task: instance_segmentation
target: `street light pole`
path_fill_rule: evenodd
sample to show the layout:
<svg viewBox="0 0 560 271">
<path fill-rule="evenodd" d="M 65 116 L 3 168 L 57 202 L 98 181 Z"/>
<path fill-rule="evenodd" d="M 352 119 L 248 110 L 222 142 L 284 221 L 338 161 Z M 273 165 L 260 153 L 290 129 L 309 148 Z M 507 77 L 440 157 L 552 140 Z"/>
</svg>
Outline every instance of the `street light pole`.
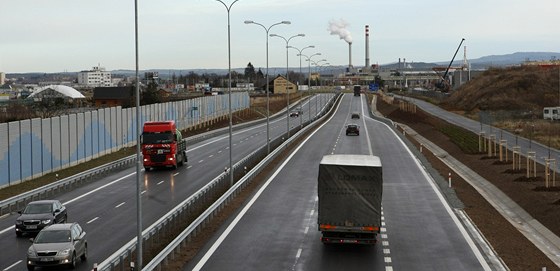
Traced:
<svg viewBox="0 0 560 271">
<path fill-rule="evenodd" d="M 287 123 L 287 135 L 288 139 L 290 136 L 290 132 L 289 117 L 290 119 L 289 112 L 289 99 L 290 95 L 289 86 L 289 66 L 288 55 L 289 41 L 294 38 L 297 37 L 305 37 L 305 34 L 299 34 L 289 37 L 291 38 L 286 39 L 285 37 L 275 34 L 270 34 L 271 37 L 278 37 L 283 39 L 286 43 L 286 65 L 287 63 L 286 70 L 286 90 L 287 104 L 286 113 Z"/>
<path fill-rule="evenodd" d="M 138 0 L 134 0 L 135 14 L 135 67 L 136 85 L 135 89 L 136 99 L 136 133 L 137 137 L 136 144 L 136 194 L 137 216 L 137 240 L 136 265 L 140 271 L 142 268 L 142 244 L 143 240 L 142 231 L 142 216 L 141 193 L 141 188 L 142 184 L 141 179 L 141 164 L 142 162 L 140 148 L 141 140 L 140 128 L 141 122 L 140 117 L 140 111 L 139 70 L 138 35 Z"/>
<path fill-rule="evenodd" d="M 323 59 L 316 62 L 313 62 L 316 67 L 316 73 L 318 73 L 318 64 L 319 62 L 328 61 L 325 59 Z M 318 115 L 318 102 L 319 98 L 317 96 L 316 98 L 316 115 Z"/>
<path fill-rule="evenodd" d="M 266 33 L 266 91 L 267 111 L 267 133 L 266 137 L 267 145 L 267 153 L 270 153 L 270 140 L 269 115 L 270 111 L 269 106 L 270 108 L 269 97 L 269 63 L 269 52 L 268 54 L 269 45 L 268 47 L 269 41 L 269 31 L 273 26 L 281 24 L 291 24 L 291 22 L 289 21 L 284 21 L 277 23 L 273 24 L 270 26 L 268 28 L 261 24 L 253 21 L 248 20 L 243 23 L 248 24 L 255 24 L 260 26 L 264 28 Z"/>
<path fill-rule="evenodd" d="M 215 0 L 223 4 L 227 11 L 228 31 L 228 71 L 229 75 L 228 84 L 228 89 L 229 111 L 229 166 L 230 182 L 230 186 L 233 186 L 234 180 L 232 164 L 232 112 L 231 103 L 232 105 L 231 96 L 231 78 L 232 80 L 231 73 L 231 46 L 230 23 L 230 12 L 231 8 L 238 0 L 233 1 L 228 7 L 224 2 L 220 0 Z"/>
<path fill-rule="evenodd" d="M 314 56 L 321 55 L 321 53 L 316 53 L 309 56 L 307 56 L 303 54 L 300 54 L 300 55 L 305 57 L 307 62 L 308 62 L 308 84 L 309 102 L 309 119 L 311 122 L 311 100 L 310 102 L 311 96 L 311 86 L 310 82 L 311 76 L 311 71 L 310 67 L 311 63 L 311 58 Z"/>
<path fill-rule="evenodd" d="M 301 77 L 302 71 L 302 67 L 301 58 L 303 50 L 310 48 L 315 48 L 314 44 L 309 46 L 305 47 L 301 49 L 301 50 L 293 46 L 289 46 L 289 48 L 292 48 L 298 51 L 299 61 L 299 73 Z M 300 127 L 304 126 L 303 125 L 303 117 L 300 117 Z"/>
</svg>

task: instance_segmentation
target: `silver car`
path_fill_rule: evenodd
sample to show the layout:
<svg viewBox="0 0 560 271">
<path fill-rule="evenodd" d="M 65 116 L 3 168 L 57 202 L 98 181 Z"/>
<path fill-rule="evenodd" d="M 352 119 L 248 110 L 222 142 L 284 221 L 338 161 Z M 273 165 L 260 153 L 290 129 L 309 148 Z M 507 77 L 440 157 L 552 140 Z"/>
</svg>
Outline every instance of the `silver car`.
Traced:
<svg viewBox="0 0 560 271">
<path fill-rule="evenodd" d="M 86 234 L 78 223 L 66 223 L 64 224 L 54 224 L 47 227 L 40 231 L 36 237 L 30 239 L 33 243 L 29 248 L 27 254 L 27 266 L 28 270 L 34 270 L 36 266 L 67 266 L 73 269 L 76 265 L 77 257 L 80 257 L 83 262 L 87 259 L 87 243 Z"/>
</svg>

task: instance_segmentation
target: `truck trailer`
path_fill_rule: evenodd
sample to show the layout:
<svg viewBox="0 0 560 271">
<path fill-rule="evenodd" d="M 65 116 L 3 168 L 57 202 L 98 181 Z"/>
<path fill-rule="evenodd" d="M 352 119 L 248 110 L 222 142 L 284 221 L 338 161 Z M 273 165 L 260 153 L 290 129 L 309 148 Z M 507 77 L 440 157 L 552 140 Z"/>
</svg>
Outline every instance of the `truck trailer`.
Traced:
<svg viewBox="0 0 560 271">
<path fill-rule="evenodd" d="M 141 148 L 143 156 L 143 165 L 146 171 L 147 170 L 158 167 L 171 167 L 175 169 L 187 162 L 186 146 L 186 142 L 183 140 L 181 132 L 177 129 L 174 120 L 168 121 L 153 121 L 145 122 L 143 126 L 143 131 L 141 137 Z"/>
<path fill-rule="evenodd" d="M 354 85 L 353 88 L 354 96 L 360 96 L 361 94 L 361 86 L 359 85 Z"/>
<path fill-rule="evenodd" d="M 318 185 L 318 228 L 322 233 L 321 241 L 326 244 L 331 243 L 366 244 L 372 245 L 376 243 L 381 224 L 381 207 L 383 182 L 382 175 L 382 165 L 379 157 L 370 155 L 327 155 L 322 158 L 319 166 Z"/>
</svg>

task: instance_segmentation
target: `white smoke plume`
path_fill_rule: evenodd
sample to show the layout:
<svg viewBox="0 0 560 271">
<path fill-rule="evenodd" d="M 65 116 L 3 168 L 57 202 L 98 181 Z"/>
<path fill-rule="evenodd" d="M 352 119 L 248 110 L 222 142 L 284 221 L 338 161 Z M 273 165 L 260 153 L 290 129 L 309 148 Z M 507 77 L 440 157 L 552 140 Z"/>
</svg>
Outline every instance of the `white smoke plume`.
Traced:
<svg viewBox="0 0 560 271">
<path fill-rule="evenodd" d="M 342 19 L 338 20 L 334 20 L 334 19 L 329 21 L 329 25 L 327 30 L 329 31 L 331 35 L 338 35 L 340 39 L 344 40 L 348 43 L 352 43 L 352 38 L 351 33 L 345 28 L 350 25 L 345 21 Z"/>
</svg>

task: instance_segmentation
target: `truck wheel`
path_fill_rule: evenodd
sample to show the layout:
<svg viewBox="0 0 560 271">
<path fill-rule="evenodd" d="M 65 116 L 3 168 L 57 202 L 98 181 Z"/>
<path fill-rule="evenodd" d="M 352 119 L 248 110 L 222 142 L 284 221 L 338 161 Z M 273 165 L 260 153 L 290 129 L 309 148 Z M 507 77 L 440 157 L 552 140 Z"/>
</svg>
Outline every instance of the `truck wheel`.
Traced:
<svg viewBox="0 0 560 271">
<path fill-rule="evenodd" d="M 184 154 L 179 155 L 181 156 L 180 162 L 178 162 L 179 167 L 180 166 L 183 166 L 184 162 L 184 158 L 185 160 L 184 155 Z"/>
</svg>

